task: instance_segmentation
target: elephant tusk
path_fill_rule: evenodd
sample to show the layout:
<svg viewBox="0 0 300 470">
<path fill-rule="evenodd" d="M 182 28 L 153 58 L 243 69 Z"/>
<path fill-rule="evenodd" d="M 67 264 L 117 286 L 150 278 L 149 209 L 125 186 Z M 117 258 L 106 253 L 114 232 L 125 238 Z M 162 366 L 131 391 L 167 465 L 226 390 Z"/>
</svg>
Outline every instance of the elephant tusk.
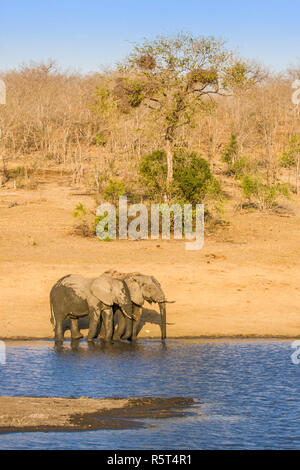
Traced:
<svg viewBox="0 0 300 470">
<path fill-rule="evenodd" d="M 133 314 L 132 316 L 126 315 L 126 316 L 128 319 L 136 321 L 137 320 L 135 316 Z"/>
<path fill-rule="evenodd" d="M 158 303 L 176 303 L 176 301 L 172 301 L 167 300 L 163 301 Z"/>
<path fill-rule="evenodd" d="M 123 312 L 124 316 L 131 320 L 136 320 L 136 318 L 133 314 L 132 316 L 129 315 L 124 311 L 122 309 L 122 314 Z"/>
<path fill-rule="evenodd" d="M 132 317 L 131 317 L 126 313 L 123 311 L 122 311 L 125 317 L 129 318 L 127 319 L 132 319 Z"/>
</svg>

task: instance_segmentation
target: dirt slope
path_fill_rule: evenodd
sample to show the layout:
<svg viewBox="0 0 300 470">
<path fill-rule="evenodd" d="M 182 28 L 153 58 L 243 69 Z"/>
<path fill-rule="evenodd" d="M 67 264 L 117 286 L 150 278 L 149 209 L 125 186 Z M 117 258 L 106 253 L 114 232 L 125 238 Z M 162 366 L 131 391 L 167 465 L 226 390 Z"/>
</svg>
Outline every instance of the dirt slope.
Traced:
<svg viewBox="0 0 300 470">
<path fill-rule="evenodd" d="M 49 320 L 49 291 L 54 282 L 65 274 L 78 273 L 88 276 L 94 276 L 112 268 L 122 271 L 139 271 L 157 276 L 162 285 L 168 298 L 177 302 L 168 307 L 168 337 L 223 336 L 286 336 L 295 337 L 300 335 L 300 217 L 296 203 L 294 216 L 253 213 L 227 213 L 232 227 L 205 239 L 204 249 L 200 251 L 186 251 L 183 241 L 125 241 L 101 242 L 96 239 L 82 238 L 71 234 L 73 223 L 72 210 L 79 201 L 89 208 L 94 206 L 92 198 L 80 195 L 80 190 L 61 187 L 53 183 L 41 185 L 34 191 L 0 189 L 0 338 L 52 337 L 53 333 Z M 140 336 L 155 337 L 160 335 L 158 323 L 159 318 L 152 306 L 147 306 L 143 319 L 144 325 Z"/>
</svg>

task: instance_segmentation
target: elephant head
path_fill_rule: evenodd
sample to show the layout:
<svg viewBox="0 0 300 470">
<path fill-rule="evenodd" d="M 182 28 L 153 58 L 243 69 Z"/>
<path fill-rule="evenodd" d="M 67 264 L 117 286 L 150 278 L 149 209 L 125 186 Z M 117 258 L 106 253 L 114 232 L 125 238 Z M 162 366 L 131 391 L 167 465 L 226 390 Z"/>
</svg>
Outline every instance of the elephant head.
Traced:
<svg viewBox="0 0 300 470">
<path fill-rule="evenodd" d="M 112 306 L 115 304 L 119 306 L 123 313 L 127 318 L 132 319 L 132 305 L 129 290 L 126 284 L 123 280 L 117 279 L 107 274 L 103 274 L 96 279 L 95 279 L 91 285 L 91 290 L 92 294 L 104 304 L 108 306 Z"/>
<path fill-rule="evenodd" d="M 145 300 L 150 303 L 154 302 L 158 304 L 160 309 L 161 321 L 161 338 L 164 339 L 166 338 L 166 305 L 167 301 L 164 293 L 159 282 L 154 278 L 156 277 L 140 274 L 133 274 L 126 278 L 126 282 L 128 286 L 130 292 L 131 300 L 137 305 L 142 306 Z"/>
</svg>

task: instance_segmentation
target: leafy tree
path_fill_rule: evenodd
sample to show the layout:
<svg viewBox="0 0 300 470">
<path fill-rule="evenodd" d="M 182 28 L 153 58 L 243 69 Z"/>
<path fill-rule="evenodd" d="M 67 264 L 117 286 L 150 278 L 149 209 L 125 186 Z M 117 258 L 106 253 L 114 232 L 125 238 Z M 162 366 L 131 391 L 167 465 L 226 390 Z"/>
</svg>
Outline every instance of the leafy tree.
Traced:
<svg viewBox="0 0 300 470">
<path fill-rule="evenodd" d="M 146 40 L 140 45 L 136 45 L 126 62 L 119 66 L 119 76 L 114 87 L 109 94 L 110 99 L 124 112 L 129 113 L 131 109 L 135 108 L 143 104 L 148 107 L 154 120 L 159 123 L 167 159 L 166 184 L 170 185 L 174 177 L 173 164 L 173 153 L 177 130 L 182 126 L 193 126 L 197 111 L 207 110 L 214 106 L 213 96 L 226 93 L 234 87 L 252 85 L 253 75 L 245 63 L 234 58 L 233 54 L 226 49 L 223 41 L 219 41 L 212 37 L 194 37 L 190 35 L 180 33 L 174 37 L 167 37 L 159 36 L 151 41 Z M 105 90 L 99 90 L 99 101 L 103 102 L 108 96 Z M 102 109 L 105 110 L 106 103 L 102 104 Z"/>
</svg>

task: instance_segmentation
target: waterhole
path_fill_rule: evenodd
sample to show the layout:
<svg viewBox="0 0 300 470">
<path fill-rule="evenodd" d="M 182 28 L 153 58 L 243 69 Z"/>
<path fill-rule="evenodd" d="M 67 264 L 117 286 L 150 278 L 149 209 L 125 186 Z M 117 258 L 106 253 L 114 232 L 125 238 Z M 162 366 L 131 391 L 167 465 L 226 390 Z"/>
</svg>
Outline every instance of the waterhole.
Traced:
<svg viewBox="0 0 300 470">
<path fill-rule="evenodd" d="M 62 349 L 57 349 L 52 341 L 6 341 L 6 364 L 0 364 L 0 396 L 90 397 L 95 398 L 118 397 L 192 397 L 195 401 L 192 412 L 180 417 L 153 420 L 147 419 L 147 425 L 141 429 L 82 431 L 76 432 L 38 432 L 7 434 L 0 435 L 0 449 L 260 449 L 300 449 L 300 365 L 294 365 L 291 360 L 292 341 L 270 340 L 167 340 L 165 344 L 157 340 L 139 340 L 136 345 L 124 343 L 107 346 L 99 342 L 90 347 L 84 340 L 73 346 L 67 340 Z"/>
</svg>

